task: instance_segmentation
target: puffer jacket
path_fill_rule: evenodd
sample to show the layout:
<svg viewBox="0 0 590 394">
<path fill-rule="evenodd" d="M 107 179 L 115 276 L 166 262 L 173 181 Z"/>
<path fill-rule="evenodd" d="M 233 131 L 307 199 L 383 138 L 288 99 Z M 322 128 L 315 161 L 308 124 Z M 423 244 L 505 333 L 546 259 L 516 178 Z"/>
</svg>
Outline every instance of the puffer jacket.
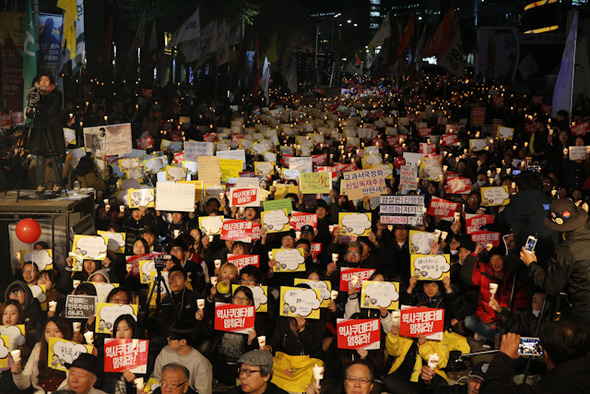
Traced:
<svg viewBox="0 0 590 394">
<path fill-rule="evenodd" d="M 555 296 L 562 292 L 566 292 L 572 307 L 570 319 L 590 324 L 590 228 L 587 223 L 583 226 L 565 234 L 565 240 L 555 251 L 551 259 L 549 268 L 546 272 L 539 264 L 533 262 L 529 267 L 529 276 L 535 285 L 542 288 L 550 295 Z"/>
</svg>

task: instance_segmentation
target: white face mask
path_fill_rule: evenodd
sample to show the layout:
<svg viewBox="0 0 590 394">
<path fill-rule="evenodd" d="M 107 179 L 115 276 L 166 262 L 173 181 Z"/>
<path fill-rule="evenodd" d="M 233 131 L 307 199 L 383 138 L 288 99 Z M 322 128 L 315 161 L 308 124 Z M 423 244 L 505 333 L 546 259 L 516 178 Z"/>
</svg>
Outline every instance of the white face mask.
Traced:
<svg viewBox="0 0 590 394">
<path fill-rule="evenodd" d="M 458 255 L 458 252 L 460 251 L 456 250 L 450 250 L 450 254 L 453 255 Z"/>
<path fill-rule="evenodd" d="M 479 186 L 484 186 L 486 183 L 486 181 L 484 181 L 478 180 L 477 183 Z"/>
</svg>

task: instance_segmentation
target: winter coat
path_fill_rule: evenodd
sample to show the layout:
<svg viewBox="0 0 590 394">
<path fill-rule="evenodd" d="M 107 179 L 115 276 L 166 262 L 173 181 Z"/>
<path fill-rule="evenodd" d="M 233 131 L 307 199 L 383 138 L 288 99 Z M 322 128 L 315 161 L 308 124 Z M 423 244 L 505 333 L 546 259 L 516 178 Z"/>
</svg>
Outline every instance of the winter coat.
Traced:
<svg viewBox="0 0 590 394">
<path fill-rule="evenodd" d="M 33 129 L 28 143 L 28 147 L 33 154 L 42 155 L 47 155 L 51 153 L 53 155 L 64 156 L 66 152 L 66 148 L 61 121 L 61 115 L 62 93 L 55 89 L 46 95 L 41 95 L 38 107 L 38 111 L 33 124 Z"/>
<path fill-rule="evenodd" d="M 539 264 L 533 262 L 529 267 L 529 276 L 535 285 L 542 288 L 551 296 L 555 296 L 562 292 L 566 292 L 572 307 L 570 318 L 581 322 L 590 323 L 590 227 L 587 224 L 566 234 L 566 240 L 557 248 L 552 256 L 549 269 L 545 271 Z"/>
</svg>

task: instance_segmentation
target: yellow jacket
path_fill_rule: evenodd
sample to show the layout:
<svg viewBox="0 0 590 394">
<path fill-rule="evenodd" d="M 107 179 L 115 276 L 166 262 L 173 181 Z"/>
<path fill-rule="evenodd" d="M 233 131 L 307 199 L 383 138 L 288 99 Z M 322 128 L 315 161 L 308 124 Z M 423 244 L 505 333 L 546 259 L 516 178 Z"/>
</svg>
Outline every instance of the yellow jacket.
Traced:
<svg viewBox="0 0 590 394">
<path fill-rule="evenodd" d="M 437 368 L 433 371 L 448 381 L 446 374 L 442 369 L 446 367 L 449 359 L 449 354 L 451 350 L 459 350 L 463 353 L 469 352 L 470 350 L 465 338 L 455 333 L 451 333 L 444 331 L 442 341 L 428 340 L 422 346 L 418 345 L 418 352 L 421 357 L 416 357 L 416 361 L 411 381 L 417 381 L 422 369 L 422 360 L 428 360 L 430 355 L 436 353 L 439 358 Z M 389 372 L 390 374 L 396 371 L 401 365 L 411 347 L 414 338 L 396 336 L 389 332 L 386 338 L 386 346 L 387 354 L 395 359 Z"/>
</svg>

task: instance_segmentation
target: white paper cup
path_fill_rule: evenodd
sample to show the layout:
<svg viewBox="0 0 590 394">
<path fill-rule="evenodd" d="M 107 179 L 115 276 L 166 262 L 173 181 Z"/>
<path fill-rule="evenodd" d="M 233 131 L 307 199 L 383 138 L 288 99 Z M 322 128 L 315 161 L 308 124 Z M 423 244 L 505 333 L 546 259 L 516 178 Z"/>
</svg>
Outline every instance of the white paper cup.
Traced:
<svg viewBox="0 0 590 394">
<path fill-rule="evenodd" d="M 212 276 L 211 278 L 210 276 L 210 281 L 213 286 L 216 286 L 218 281 L 218 278 L 216 276 Z"/>
<path fill-rule="evenodd" d="M 198 309 L 204 309 L 205 303 L 205 299 L 197 299 L 197 305 Z"/>
<path fill-rule="evenodd" d="M 332 290 L 331 293 L 331 299 L 334 300 L 338 297 L 339 292 L 335 290 Z"/>
<path fill-rule="evenodd" d="M 337 262 L 339 257 L 339 254 L 337 253 L 332 253 L 332 260 L 333 262 Z"/>
<path fill-rule="evenodd" d="M 274 252 L 270 251 L 269 250 L 268 255 L 269 260 L 272 260 L 273 258 L 273 253 Z"/>
<path fill-rule="evenodd" d="M 81 327 L 81 323 L 79 322 L 74 322 L 72 323 L 74 332 L 80 332 Z"/>
<path fill-rule="evenodd" d="M 105 210 L 108 211 L 110 210 L 110 205 L 106 204 L 108 205 L 105 205 Z"/>
<path fill-rule="evenodd" d="M 322 366 L 318 366 L 316 363 L 313 368 L 314 379 L 316 382 L 316 386 L 320 387 L 320 380 L 323 379 L 324 375 L 324 367 Z"/>
<path fill-rule="evenodd" d="M 215 259 L 214 262 L 215 268 L 218 269 L 221 267 L 221 260 L 219 259 Z"/>
<path fill-rule="evenodd" d="M 77 279 L 73 280 L 73 286 L 75 290 L 81 282 L 80 280 L 75 280 Z"/>
<path fill-rule="evenodd" d="M 173 229 L 174 238 L 177 238 L 180 234 L 180 230 L 176 229 L 174 231 Z"/>
<path fill-rule="evenodd" d="M 209 235 L 208 238 L 209 238 L 209 242 L 212 242 L 214 237 L 213 235 Z"/>
<path fill-rule="evenodd" d="M 121 205 L 119 206 L 120 212 L 124 212 L 125 210 L 125 206 L 123 205 Z"/>
<path fill-rule="evenodd" d="M 498 284 L 494 283 L 490 283 L 489 286 L 489 290 L 492 296 L 493 299 L 496 293 L 498 288 Z"/>
<path fill-rule="evenodd" d="M 301 237 L 301 231 L 297 231 L 295 232 L 296 234 L 296 239 L 300 239 Z"/>
<path fill-rule="evenodd" d="M 133 267 L 133 264 L 131 263 L 126 263 L 126 269 L 127 273 L 130 273 Z"/>
<path fill-rule="evenodd" d="M 108 205 L 109 201 L 108 199 L 104 199 L 103 201 L 105 205 Z"/>
<path fill-rule="evenodd" d="M 439 361 L 439 358 L 437 354 L 435 353 L 429 356 L 428 362 L 428 366 L 433 369 L 436 369 Z"/>
<path fill-rule="evenodd" d="M 394 326 L 400 326 L 401 322 L 401 311 L 397 310 L 395 310 L 391 312 L 392 320 Z"/>
<path fill-rule="evenodd" d="M 49 301 L 49 311 L 54 312 L 56 311 L 57 303 L 56 301 Z"/>
<path fill-rule="evenodd" d="M 20 350 L 17 349 L 10 352 L 12 358 L 14 363 L 15 362 L 16 363 L 21 361 L 21 354 Z"/>
<path fill-rule="evenodd" d="M 134 384 L 136 388 L 137 391 L 143 391 L 144 389 L 144 379 L 142 378 L 137 378 L 135 379 L 134 380 Z"/>
<path fill-rule="evenodd" d="M 92 344 L 94 339 L 94 333 L 90 331 L 83 333 L 85 339 L 87 343 L 88 344 Z"/>
<path fill-rule="evenodd" d="M 258 336 L 258 341 L 260 349 L 263 349 L 266 344 L 266 336 Z"/>
</svg>

